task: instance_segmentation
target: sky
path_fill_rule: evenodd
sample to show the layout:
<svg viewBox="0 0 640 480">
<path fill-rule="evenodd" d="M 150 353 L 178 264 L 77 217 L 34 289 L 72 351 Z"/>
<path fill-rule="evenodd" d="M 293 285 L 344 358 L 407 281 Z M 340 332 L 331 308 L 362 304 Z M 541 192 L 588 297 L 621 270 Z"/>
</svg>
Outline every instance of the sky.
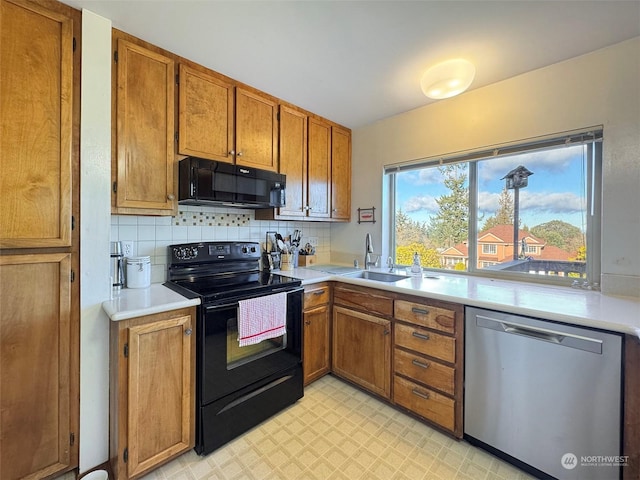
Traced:
<svg viewBox="0 0 640 480">
<path fill-rule="evenodd" d="M 586 231 L 586 220 L 584 213 L 586 206 L 585 180 L 586 174 L 585 160 L 583 156 L 586 147 L 577 145 L 548 150 L 495 158 L 480 161 L 478 168 L 480 216 L 484 214 L 486 218 L 494 214 L 498 207 L 498 201 L 505 184 L 504 176 L 513 169 L 521 165 L 533 173 L 528 179 L 528 186 L 520 189 L 519 199 L 521 225 L 532 227 L 553 220 L 561 220 Z M 436 199 L 450 192 L 442 183 L 440 173 L 436 167 L 417 171 L 410 171 L 397 174 L 396 196 L 396 206 L 415 220 L 429 223 L 431 216 L 436 214 L 438 210 Z M 509 191 L 513 200 L 513 190 Z"/>
</svg>

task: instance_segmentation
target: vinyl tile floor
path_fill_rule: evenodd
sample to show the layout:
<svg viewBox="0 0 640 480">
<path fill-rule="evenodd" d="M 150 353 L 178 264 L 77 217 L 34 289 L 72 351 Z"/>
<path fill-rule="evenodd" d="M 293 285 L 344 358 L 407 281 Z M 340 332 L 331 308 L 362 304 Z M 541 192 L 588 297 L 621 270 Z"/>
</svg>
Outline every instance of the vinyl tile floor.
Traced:
<svg viewBox="0 0 640 480">
<path fill-rule="evenodd" d="M 238 480 L 414 480 L 423 479 L 446 480 L 535 480 L 531 476 L 464 441 L 459 442 L 425 425 L 331 375 L 327 375 L 305 388 L 305 396 L 295 404 L 207 456 L 200 457 L 192 450 L 145 476 L 142 480 L 192 480 L 209 479 Z"/>
</svg>

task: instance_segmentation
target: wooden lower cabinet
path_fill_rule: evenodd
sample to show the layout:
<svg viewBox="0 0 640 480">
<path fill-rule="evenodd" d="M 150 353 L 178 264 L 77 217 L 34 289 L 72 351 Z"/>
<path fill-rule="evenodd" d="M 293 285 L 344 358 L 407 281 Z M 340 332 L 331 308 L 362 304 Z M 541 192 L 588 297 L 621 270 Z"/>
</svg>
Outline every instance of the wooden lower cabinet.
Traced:
<svg viewBox="0 0 640 480">
<path fill-rule="evenodd" d="M 110 348 L 111 363 L 110 396 L 110 459 L 113 472 L 116 480 L 137 478 L 192 448 L 195 442 L 195 308 L 185 308 L 111 323 Z"/>
<path fill-rule="evenodd" d="M 390 399 L 391 387 L 391 320 L 338 306 L 333 307 L 333 334 L 332 369 L 334 373 L 363 387 L 371 392 L 381 396 L 386 399 Z"/>
<path fill-rule="evenodd" d="M 307 385 L 330 371 L 330 285 L 312 285 L 305 288 L 303 320 L 303 358 L 304 384 Z"/>
<path fill-rule="evenodd" d="M 451 397 L 440 394 L 419 384 L 396 375 L 394 378 L 394 399 L 395 403 L 435 423 L 448 430 L 453 431 L 455 427 L 455 402 Z"/>
<path fill-rule="evenodd" d="M 463 435 L 463 329 L 463 306 L 419 298 L 408 297 L 394 300 L 394 388 L 393 399 L 394 403 L 423 418 L 459 438 Z"/>
</svg>

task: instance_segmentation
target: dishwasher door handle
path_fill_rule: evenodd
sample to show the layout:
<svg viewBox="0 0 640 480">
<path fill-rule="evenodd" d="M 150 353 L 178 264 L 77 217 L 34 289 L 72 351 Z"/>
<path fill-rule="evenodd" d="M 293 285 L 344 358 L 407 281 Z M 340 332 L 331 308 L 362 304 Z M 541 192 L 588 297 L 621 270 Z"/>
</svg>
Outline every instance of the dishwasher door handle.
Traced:
<svg viewBox="0 0 640 480">
<path fill-rule="evenodd" d="M 532 329 L 520 326 L 516 326 L 505 322 L 500 322 L 505 332 L 515 334 L 531 337 L 535 339 L 545 340 L 553 343 L 560 344 L 564 338 L 564 336 L 554 332 L 550 331 L 543 331 L 540 329 Z"/>
<path fill-rule="evenodd" d="M 592 338 L 547 328 L 535 327 L 501 319 L 496 319 L 480 315 L 476 315 L 476 322 L 477 326 L 494 330 L 498 332 L 523 336 L 536 340 L 549 342 L 560 346 L 573 348 L 597 354 L 602 354 L 603 340 Z"/>
</svg>

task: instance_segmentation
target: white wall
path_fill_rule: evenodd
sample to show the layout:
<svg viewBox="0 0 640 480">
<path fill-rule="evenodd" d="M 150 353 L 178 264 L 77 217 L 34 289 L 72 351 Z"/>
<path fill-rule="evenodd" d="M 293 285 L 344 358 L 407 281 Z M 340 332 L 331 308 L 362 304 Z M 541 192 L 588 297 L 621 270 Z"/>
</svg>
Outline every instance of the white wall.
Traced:
<svg viewBox="0 0 640 480">
<path fill-rule="evenodd" d="M 352 202 L 354 219 L 359 207 L 382 207 L 382 173 L 384 165 L 464 151 L 598 125 L 604 125 L 603 162 L 602 276 L 601 281 L 602 292 L 610 294 L 640 296 L 640 139 L 640 37 L 448 99 L 358 129 L 353 132 L 353 169 Z M 331 231 L 332 259 L 345 261 L 363 255 L 365 232 L 372 232 L 377 253 L 382 250 L 382 224 L 334 224 Z"/>
<path fill-rule="evenodd" d="M 81 132 L 80 267 L 81 294 L 80 361 L 80 449 L 79 468 L 80 474 L 108 460 L 108 390 L 109 382 L 108 319 L 101 307 L 102 302 L 109 297 L 109 257 L 111 158 L 110 104 L 111 52 L 111 22 L 83 9 L 82 22 L 83 33 L 81 87 Z"/>
</svg>

